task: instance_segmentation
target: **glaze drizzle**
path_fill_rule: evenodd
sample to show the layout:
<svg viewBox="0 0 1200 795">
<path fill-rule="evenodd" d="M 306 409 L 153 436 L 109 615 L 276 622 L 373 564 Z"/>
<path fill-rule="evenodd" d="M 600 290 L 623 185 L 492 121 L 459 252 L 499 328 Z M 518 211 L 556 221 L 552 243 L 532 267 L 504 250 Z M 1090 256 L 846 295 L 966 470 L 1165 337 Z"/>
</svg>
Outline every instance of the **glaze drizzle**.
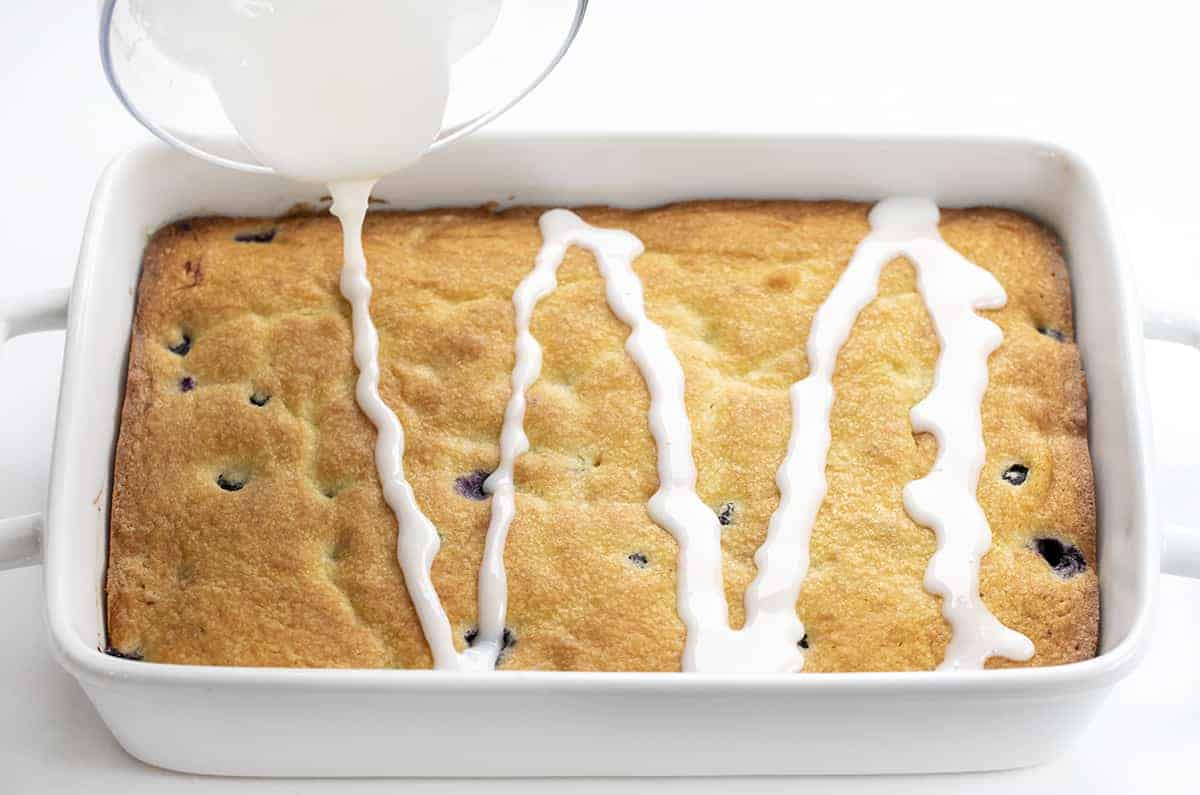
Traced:
<svg viewBox="0 0 1200 795">
<path fill-rule="evenodd" d="M 529 329 L 534 308 L 557 287 L 557 271 L 571 245 L 591 251 L 603 278 L 610 310 L 631 330 L 624 346 L 645 380 L 650 398 L 648 422 L 656 446 L 659 487 L 646 506 L 651 518 L 674 536 L 678 545 L 677 604 L 687 635 L 682 663 L 685 672 L 789 673 L 802 669 L 804 628 L 795 608 L 808 567 L 811 530 L 825 497 L 835 362 L 861 311 L 875 298 L 882 268 L 899 255 L 908 258 L 917 270 L 918 284 L 941 344 L 932 391 L 910 412 L 914 431 L 934 433 L 940 449 L 930 474 L 905 486 L 903 503 L 913 520 L 934 530 L 939 545 L 927 568 L 924 587 L 942 598 L 942 611 L 953 632 L 941 670 L 980 668 L 990 656 L 1024 660 L 1033 655 L 1033 643 L 996 620 L 979 597 L 979 562 L 991 544 L 991 532 L 974 496 L 985 455 L 979 407 L 988 381 L 987 358 L 1003 340 L 998 327 L 974 312 L 1003 306 L 1007 297 L 995 278 L 957 253 L 939 237 L 937 206 L 925 198 L 891 198 L 877 204 L 869 214 L 871 228 L 813 320 L 807 343 L 809 374 L 791 387 L 792 429 L 785 458 L 776 475 L 781 498 L 755 559 L 759 572 L 744 595 L 746 620 L 741 630 L 730 629 L 723 586 L 719 519 L 698 496 L 683 372 L 662 328 L 646 316 L 642 284 L 632 265 L 644 250 L 640 240 L 626 231 L 593 227 L 568 210 L 550 210 L 539 219 L 543 242 L 533 268 L 514 292 L 515 361 L 500 439 L 500 463 L 483 486 L 493 499 L 479 579 L 479 632 L 469 649 L 456 652 L 448 621 L 429 574 L 440 544 L 437 531 L 418 506 L 403 473 L 403 430 L 378 393 L 378 339 L 368 311 L 370 292 L 360 234 L 371 182 L 333 184 L 334 212 L 343 222 L 346 261 L 341 287 L 353 310 L 358 402 L 378 429 L 376 460 L 386 500 L 399 521 L 398 558 L 438 669 L 491 671 L 502 649 L 508 588 L 502 555 L 515 511 L 514 462 L 530 448 L 524 425 L 527 391 L 541 374 L 542 348 Z"/>
<path fill-rule="evenodd" d="M 344 263 L 340 280 L 341 292 L 352 307 L 353 357 L 359 373 L 356 385 L 356 401 L 376 428 L 375 462 L 385 501 L 396 517 L 398 525 L 397 555 L 406 586 L 434 660 L 434 668 L 449 670 L 490 670 L 496 663 L 490 647 L 473 646 L 461 653 L 455 649 L 450 623 L 432 581 L 431 568 L 441 544 L 440 537 L 434 525 L 422 511 L 404 474 L 403 459 L 405 440 L 403 428 L 396 414 L 387 406 L 379 392 L 379 339 L 369 308 L 372 289 L 368 276 L 362 234 L 371 190 L 376 180 L 331 183 L 329 187 L 333 201 L 331 211 L 342 224 Z"/>
</svg>

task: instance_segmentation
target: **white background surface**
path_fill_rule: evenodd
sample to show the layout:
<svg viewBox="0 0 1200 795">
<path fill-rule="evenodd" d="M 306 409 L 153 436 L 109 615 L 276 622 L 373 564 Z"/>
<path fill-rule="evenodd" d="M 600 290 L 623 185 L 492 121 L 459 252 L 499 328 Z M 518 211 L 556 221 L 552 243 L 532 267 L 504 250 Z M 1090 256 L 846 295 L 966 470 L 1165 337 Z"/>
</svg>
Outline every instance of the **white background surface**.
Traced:
<svg viewBox="0 0 1200 795">
<path fill-rule="evenodd" d="M 573 130 L 974 133 L 1034 136 L 1065 144 L 1091 160 L 1105 185 L 1123 250 L 1149 300 L 1164 296 L 1200 309 L 1200 225 L 1195 224 L 1195 186 L 1200 178 L 1200 124 L 1195 87 L 1200 68 L 1193 12 L 1167 0 L 1112 4 L 1018 0 L 1002 3 L 772 2 L 596 0 L 575 47 L 554 76 L 498 124 L 506 129 Z M 96 53 L 95 2 L 48 0 L 37 3 L 4 3 L 0 13 L 0 298 L 69 283 L 93 183 L 109 158 L 149 136 L 123 113 L 103 82 Z M 1119 687 L 1078 748 L 1056 762 L 1032 770 L 961 776 L 820 779 L 604 780 L 569 783 L 575 792 L 839 792 L 1195 792 L 1200 785 L 1200 583 L 1163 576 L 1156 631 L 1144 665 Z M 517 782 L 256 782 L 182 776 L 148 768 L 121 752 L 76 684 L 53 663 L 44 638 L 40 568 L 0 573 L 0 792 L 179 793 L 272 792 L 454 792 L 486 787 L 489 793 L 561 791 L 563 781 Z M 50 333 L 9 345 L 0 364 L 0 516 L 39 510 L 44 499 L 62 336 Z M 1164 516 L 1200 524 L 1200 411 L 1200 354 L 1153 343 L 1147 347 L 1151 397 L 1161 465 L 1160 493 Z"/>
</svg>

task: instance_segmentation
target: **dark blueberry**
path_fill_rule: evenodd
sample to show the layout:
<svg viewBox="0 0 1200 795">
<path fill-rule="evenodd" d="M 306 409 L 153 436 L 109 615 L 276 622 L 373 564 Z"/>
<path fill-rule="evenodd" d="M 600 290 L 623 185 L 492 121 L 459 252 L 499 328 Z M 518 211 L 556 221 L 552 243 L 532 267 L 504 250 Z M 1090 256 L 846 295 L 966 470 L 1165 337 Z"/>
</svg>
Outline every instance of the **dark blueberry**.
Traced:
<svg viewBox="0 0 1200 795">
<path fill-rule="evenodd" d="M 203 263 L 198 260 L 189 260 L 185 261 L 183 268 L 186 275 L 190 280 L 188 287 L 195 287 L 202 283 L 204 276 Z"/>
<path fill-rule="evenodd" d="M 1013 464 L 1002 473 L 1002 479 L 1013 486 L 1017 486 L 1021 485 L 1026 481 L 1029 471 L 1028 467 L 1022 464 Z"/>
<path fill-rule="evenodd" d="M 224 490 L 234 492 L 241 490 L 246 485 L 246 476 L 235 474 L 220 473 L 217 477 L 216 482 L 219 487 Z"/>
<path fill-rule="evenodd" d="M 180 392 L 190 392 L 195 388 L 196 384 L 195 380 L 191 375 L 183 377 L 179 383 Z"/>
<path fill-rule="evenodd" d="M 460 476 L 455 480 L 455 491 L 460 495 L 469 499 L 484 501 L 490 496 L 483 488 L 484 483 L 491 473 L 484 470 L 476 470 L 468 474 Z"/>
<path fill-rule="evenodd" d="M 1042 326 L 1038 326 L 1036 331 L 1058 342 L 1065 342 L 1067 338 L 1063 332 L 1055 328 Z"/>
<path fill-rule="evenodd" d="M 260 407 L 264 406 L 271 400 L 271 395 L 259 391 L 255 391 L 250 395 L 249 400 L 253 405 Z"/>
<path fill-rule="evenodd" d="M 268 243 L 272 242 L 276 235 L 276 228 L 271 228 L 266 230 L 236 234 L 235 241 L 246 243 Z"/>
<path fill-rule="evenodd" d="M 804 635 L 798 643 L 799 648 L 805 649 L 809 649 L 809 644 L 807 634 Z"/>
<path fill-rule="evenodd" d="M 517 642 L 515 636 L 508 627 L 504 627 L 502 638 L 501 649 L 498 656 L 496 665 L 499 666 L 504 660 L 507 655 L 508 650 L 515 646 Z M 473 645 L 475 640 L 478 636 L 478 630 L 475 626 L 464 632 L 464 639 L 469 646 Z"/>
<path fill-rule="evenodd" d="M 727 526 L 733 523 L 735 507 L 734 502 L 725 502 L 720 508 L 717 514 L 718 521 L 721 526 Z"/>
<path fill-rule="evenodd" d="M 192 223 L 189 221 L 181 221 L 176 224 L 176 229 L 181 232 L 188 232 L 192 231 L 193 227 Z"/>
<path fill-rule="evenodd" d="M 1078 548 L 1069 544 L 1065 544 L 1059 539 L 1047 537 L 1034 539 L 1031 546 L 1046 562 L 1059 577 L 1068 579 L 1078 575 L 1086 570 L 1086 562 L 1083 555 Z"/>
<path fill-rule="evenodd" d="M 502 648 L 507 649 L 515 645 L 515 637 L 509 628 L 505 627 L 502 636 Z M 478 627 L 473 627 L 464 632 L 464 639 L 468 645 L 472 645 L 478 636 Z"/>
<path fill-rule="evenodd" d="M 340 538 L 334 542 L 332 546 L 328 549 L 327 555 L 329 559 L 336 562 L 345 558 L 349 550 L 349 540 L 345 538 Z"/>
<path fill-rule="evenodd" d="M 139 661 L 144 659 L 141 650 L 133 650 L 126 653 L 110 646 L 103 651 L 106 655 L 124 659 Z"/>
<path fill-rule="evenodd" d="M 633 565 L 639 568 L 646 568 L 649 562 L 648 558 L 644 553 L 638 552 L 628 554 L 627 558 Z"/>
<path fill-rule="evenodd" d="M 169 346 L 169 350 L 173 353 L 180 356 L 186 356 L 190 350 L 192 343 L 191 337 L 184 333 L 180 342 L 173 345 Z"/>
</svg>

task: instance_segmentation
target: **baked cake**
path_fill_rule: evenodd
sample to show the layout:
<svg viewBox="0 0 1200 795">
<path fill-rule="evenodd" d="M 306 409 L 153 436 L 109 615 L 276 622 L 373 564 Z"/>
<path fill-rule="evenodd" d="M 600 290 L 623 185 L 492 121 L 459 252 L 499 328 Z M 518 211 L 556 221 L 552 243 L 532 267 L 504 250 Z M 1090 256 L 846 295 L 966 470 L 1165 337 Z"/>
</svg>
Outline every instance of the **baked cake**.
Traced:
<svg viewBox="0 0 1200 795">
<path fill-rule="evenodd" d="M 397 521 L 383 498 L 374 460 L 375 429 L 356 404 L 349 304 L 338 293 L 343 243 L 336 218 L 298 214 L 278 219 L 199 218 L 164 227 L 148 243 L 138 298 L 113 484 L 107 591 L 109 653 L 157 662 L 328 667 L 431 667 L 431 654 L 397 561 Z M 612 313 L 592 254 L 572 246 L 558 271 L 558 288 L 539 302 L 530 329 L 545 351 L 540 378 L 530 387 L 524 427 L 532 448 L 515 462 L 515 511 L 504 552 L 509 598 L 501 669 L 679 671 L 686 635 L 677 602 L 677 543 L 646 511 L 659 485 L 646 382 L 624 347 L 630 329 Z M 644 287 L 646 315 L 663 328 L 684 373 L 699 495 L 720 520 L 723 585 L 733 628 L 744 621 L 742 596 L 756 575 L 755 556 L 781 498 L 775 477 L 788 446 L 793 417 L 788 388 L 808 374 L 805 343 L 813 319 L 869 231 L 867 204 L 705 200 L 643 210 L 588 208 L 577 212 L 592 225 L 629 231 L 646 247 L 633 266 Z M 979 594 L 999 622 L 1033 640 L 1034 656 L 1023 662 L 992 656 L 987 667 L 1060 664 L 1096 654 L 1099 607 L 1093 481 L 1087 441 L 1086 388 L 1073 330 L 1069 284 L 1059 242 L 1038 223 L 1011 210 L 942 210 L 940 237 L 964 257 L 992 274 L 1008 295 L 1005 306 L 978 312 L 1001 328 L 1004 342 L 987 359 L 988 385 L 980 407 L 986 455 L 976 495 L 993 535 L 980 567 Z M 543 245 L 536 208 L 372 212 L 363 231 L 380 342 L 381 393 L 406 430 L 405 468 L 418 502 L 443 538 L 431 575 L 461 650 L 476 632 L 478 575 L 491 511 L 484 480 L 496 466 L 514 359 L 514 292 Z M 863 309 L 836 361 L 825 496 L 812 527 L 809 565 L 795 609 L 803 625 L 804 672 L 933 669 L 945 658 L 951 629 L 923 579 L 938 542 L 905 511 L 904 487 L 929 472 L 939 448 L 931 434 L 914 432 L 910 410 L 930 392 L 940 346 L 910 263 L 900 256 L 883 268 L 876 299 Z"/>
</svg>

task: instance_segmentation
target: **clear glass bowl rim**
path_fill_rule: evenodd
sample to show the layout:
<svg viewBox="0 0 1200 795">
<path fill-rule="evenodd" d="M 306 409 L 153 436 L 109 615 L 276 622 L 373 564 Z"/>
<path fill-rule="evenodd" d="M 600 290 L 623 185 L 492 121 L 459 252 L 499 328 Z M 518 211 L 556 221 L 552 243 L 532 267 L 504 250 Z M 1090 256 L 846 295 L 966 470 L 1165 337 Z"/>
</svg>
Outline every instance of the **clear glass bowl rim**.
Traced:
<svg viewBox="0 0 1200 795">
<path fill-rule="evenodd" d="M 274 170 L 263 164 L 234 159 L 211 153 L 184 140 L 157 124 L 131 100 L 116 77 L 110 44 L 113 13 L 117 0 L 102 0 L 99 29 L 99 44 L 102 66 L 109 84 L 121 103 L 135 119 L 157 137 L 173 147 L 214 164 L 252 173 L 273 174 Z M 527 84 L 489 109 L 469 119 L 441 130 L 427 151 L 432 152 L 481 128 L 515 105 L 541 83 L 559 63 L 572 44 L 580 28 L 588 6 L 588 0 L 575 0 L 576 9 L 570 26 L 558 49 L 543 69 Z"/>
</svg>

